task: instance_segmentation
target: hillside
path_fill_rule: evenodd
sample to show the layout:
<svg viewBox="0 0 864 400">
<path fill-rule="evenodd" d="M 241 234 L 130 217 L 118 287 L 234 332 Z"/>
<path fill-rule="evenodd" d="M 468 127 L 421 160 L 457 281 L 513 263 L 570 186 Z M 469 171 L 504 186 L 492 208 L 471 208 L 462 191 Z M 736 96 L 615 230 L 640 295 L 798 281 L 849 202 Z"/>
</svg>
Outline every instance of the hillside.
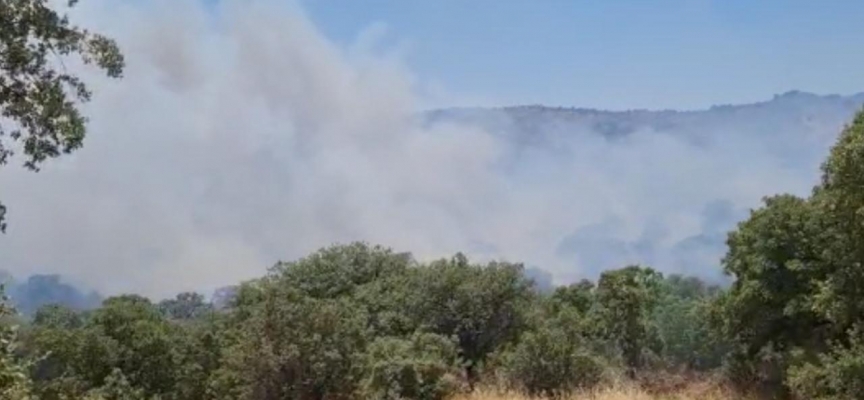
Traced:
<svg viewBox="0 0 864 400">
<path fill-rule="evenodd" d="M 695 274 L 714 281 L 722 280 L 718 261 L 725 250 L 725 235 L 758 203 L 764 192 L 788 192 L 805 196 L 818 181 L 818 168 L 838 133 L 864 103 L 864 92 L 852 95 L 821 95 L 791 90 L 765 101 L 749 104 L 715 106 L 708 109 L 688 111 L 662 110 L 611 111 L 531 105 L 499 108 L 454 108 L 429 111 L 423 120 L 429 125 L 448 124 L 468 126 L 494 134 L 506 144 L 498 166 L 516 191 L 535 190 L 544 198 L 531 206 L 548 207 L 557 218 L 572 220 L 573 228 L 557 241 L 555 254 L 563 265 L 577 265 L 582 276 L 597 276 L 603 269 L 632 262 L 643 262 L 665 271 Z M 577 273 L 561 273 L 562 266 L 551 266 L 558 278 L 577 279 Z M 559 192 L 573 192 L 567 197 L 570 207 L 557 204 Z"/>
<path fill-rule="evenodd" d="M 799 91 L 789 91 L 762 102 L 736 105 L 718 105 L 705 110 L 682 111 L 670 110 L 644 110 L 612 111 L 584 108 L 552 107 L 541 105 L 529 105 L 494 108 L 451 108 L 430 111 L 426 116 L 428 123 L 447 121 L 473 125 L 509 136 L 521 143 L 538 145 L 549 144 L 556 134 L 576 134 L 595 133 L 611 140 L 623 138 L 641 131 L 668 133 L 687 138 L 695 142 L 716 139 L 718 134 L 737 132 L 742 135 L 757 133 L 788 136 L 811 135 L 834 137 L 836 128 L 849 120 L 854 113 L 864 104 L 864 92 L 851 95 L 820 95 Z"/>
<path fill-rule="evenodd" d="M 471 136 L 472 128 L 494 138 L 491 170 L 477 176 L 456 167 L 432 174 L 451 191 L 441 193 L 425 183 L 419 189 L 385 168 L 374 178 L 393 184 L 392 191 L 375 192 L 375 199 L 391 206 L 380 219 L 375 213 L 360 219 L 355 212 L 370 208 L 370 198 L 347 186 L 336 204 L 324 196 L 312 207 L 326 216 L 339 209 L 340 221 L 334 228 L 326 218 L 311 218 L 307 209 L 264 200 L 274 192 L 286 197 L 317 191 L 317 185 L 296 187 L 275 171 L 292 172 L 264 156 L 244 166 L 258 179 L 242 179 L 247 192 L 263 194 L 256 200 L 242 198 L 258 207 L 236 207 L 234 186 L 221 186 L 221 174 L 194 175 L 197 185 L 158 186 L 160 192 L 184 198 L 198 199 L 190 187 L 212 187 L 199 201 L 213 206 L 193 208 L 194 221 L 208 221 L 207 232 L 220 228 L 211 224 L 230 216 L 236 219 L 222 234 L 235 235 L 237 229 L 251 235 L 242 248 L 266 261 L 293 257 L 314 246 L 285 247 L 280 237 L 306 237 L 294 231 L 294 219 L 273 218 L 284 213 L 310 218 L 303 228 L 326 238 L 337 237 L 400 244 L 393 236 L 407 243 L 406 247 L 426 247 L 446 235 L 458 246 L 440 246 L 438 255 L 463 250 L 475 255 L 525 261 L 529 274 L 547 290 L 553 284 L 598 277 L 601 271 L 630 263 L 644 263 L 662 271 L 700 276 L 712 282 L 725 281 L 718 263 L 726 249 L 724 242 L 728 233 L 766 193 L 785 192 L 806 195 L 818 180 L 818 168 L 843 125 L 864 102 L 864 93 L 846 96 L 810 94 L 794 90 L 760 103 L 718 106 L 697 111 L 651 110 L 614 111 L 538 106 L 491 108 L 450 108 L 425 113 L 423 134 L 441 134 L 434 129 L 448 124 L 456 127 L 456 135 Z M 70 265 L 64 250 L 41 260 L 24 245 L 17 245 L 19 230 L 0 246 L 0 267 L 25 277 L 27 272 L 69 274 L 69 267 L 80 267 L 74 278 L 108 294 L 120 287 L 152 293 L 147 283 L 166 289 L 155 297 L 169 296 L 180 289 L 124 272 L 105 252 L 83 251 L 80 264 Z M 147 249 L 145 258 L 131 246 L 123 268 L 142 271 L 154 268 L 148 260 L 166 257 L 157 247 Z M 214 284 L 189 281 L 177 285 L 210 293 L 218 287 L 235 283 L 227 279 Z M 116 186 L 99 194 L 98 199 L 117 197 L 115 204 L 130 204 Z M 423 229 L 410 235 L 397 223 L 402 218 L 412 227 L 422 220 Z M 476 154 L 487 143 L 466 139 L 459 142 Z M 89 215 L 97 220 L 104 214 L 95 206 Z M 101 226 L 95 223 L 90 235 L 103 235 Z M 32 265 L 25 267 L 20 261 L 53 267 L 48 270 Z M 122 237 L 112 230 L 102 241 Z M 170 276 L 178 268 L 161 270 Z M 453 237 L 447 225 L 461 234 Z M 442 171 L 436 160 L 429 165 Z M 323 182 L 343 182 L 325 177 Z M 238 171 L 224 171 L 231 178 Z"/>
</svg>

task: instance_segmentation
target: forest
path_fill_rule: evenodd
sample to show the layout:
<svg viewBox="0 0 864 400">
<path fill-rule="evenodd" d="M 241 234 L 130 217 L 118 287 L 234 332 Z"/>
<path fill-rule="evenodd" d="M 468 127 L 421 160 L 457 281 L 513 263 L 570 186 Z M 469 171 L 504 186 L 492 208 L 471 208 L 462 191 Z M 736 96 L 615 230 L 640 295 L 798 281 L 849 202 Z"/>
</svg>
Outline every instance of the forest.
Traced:
<svg viewBox="0 0 864 400">
<path fill-rule="evenodd" d="M 658 391 L 678 380 L 712 380 L 743 396 L 763 398 L 864 399 L 864 267 L 864 110 L 843 131 L 822 167 L 822 179 L 807 199 L 786 194 L 772 195 L 728 236 L 723 266 L 734 282 L 728 287 L 712 286 L 696 278 L 662 274 L 648 266 L 632 265 L 606 271 L 595 282 L 585 280 L 548 291 L 537 290 L 521 264 L 505 262 L 475 263 L 462 253 L 428 263 L 388 248 L 361 243 L 334 245 L 294 261 L 275 264 L 264 277 L 238 284 L 219 305 L 210 304 L 201 294 L 185 293 L 158 303 L 134 294 L 106 298 L 98 308 L 83 312 L 57 305 L 44 306 L 25 319 L 5 302 L 0 353 L 0 390 L 4 399 L 440 399 L 489 387 L 532 395 L 554 396 L 626 383 Z"/>
<path fill-rule="evenodd" d="M 274 264 L 263 277 L 238 283 L 212 299 L 191 291 L 159 302 L 134 293 L 109 297 L 93 308 L 88 305 L 98 297 L 75 296 L 50 277 L 33 279 L 32 286 L 52 285 L 82 307 L 52 304 L 18 310 L 15 297 L 29 291 L 0 289 L 0 400 L 186 400 L 513 399 L 517 398 L 678 399 L 864 399 L 864 122 L 864 109 L 844 128 L 821 167 L 821 178 L 808 197 L 772 193 L 728 234 L 726 254 L 720 262 L 731 283 L 720 287 L 690 276 L 661 273 L 663 265 L 612 265 L 597 278 L 551 288 L 540 287 L 522 263 L 505 261 L 479 262 L 462 253 L 438 260 L 420 260 L 407 251 L 363 242 L 335 244 L 298 259 Z M 122 78 L 125 62 L 114 40 L 75 26 L 45 0 L 0 0 L 0 166 L 19 156 L 25 169 L 38 171 L 43 162 L 82 148 L 88 119 L 78 108 L 93 95 L 86 84 L 55 59 L 74 55 L 111 78 Z M 7 224 L 7 207 L 0 203 L 0 232 L 19 227 Z M 696 386 L 708 387 L 711 393 L 681 395 Z M 601 397 L 611 390 L 619 397 Z"/>
</svg>

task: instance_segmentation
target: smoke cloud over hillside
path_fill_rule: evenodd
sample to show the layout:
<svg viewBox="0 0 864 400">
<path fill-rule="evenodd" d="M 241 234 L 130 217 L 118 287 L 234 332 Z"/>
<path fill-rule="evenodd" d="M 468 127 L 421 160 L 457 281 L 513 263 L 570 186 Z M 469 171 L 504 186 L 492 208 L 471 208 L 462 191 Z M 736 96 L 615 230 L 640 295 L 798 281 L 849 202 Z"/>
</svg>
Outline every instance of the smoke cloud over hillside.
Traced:
<svg viewBox="0 0 864 400">
<path fill-rule="evenodd" d="M 795 92 L 762 104 L 685 113 L 659 112 L 611 113 L 533 108 L 498 110 L 449 110 L 426 119 L 422 110 L 435 99 L 422 97 L 424 83 L 401 62 L 398 53 L 381 49 L 364 34 L 348 49 L 327 40 L 297 6 L 275 1 L 224 1 L 206 6 L 197 1 L 116 2 L 106 0 L 83 2 L 75 16 L 117 38 L 129 62 L 123 81 L 107 81 L 93 75 L 94 100 L 85 109 L 91 119 L 90 133 L 81 152 L 49 164 L 37 175 L 11 165 L 0 171 L 1 198 L 9 207 L 9 233 L 0 238 L 0 267 L 16 274 L 58 273 L 105 293 L 132 291 L 161 297 L 189 288 L 206 290 L 262 274 L 274 261 L 293 259 L 330 243 L 363 240 L 413 252 L 419 258 L 445 256 L 461 250 L 477 258 L 503 258 L 543 268 L 562 283 L 630 262 L 648 263 L 661 270 L 687 273 L 717 279 L 725 234 L 762 196 L 777 192 L 806 193 L 818 177 L 818 165 L 837 133 L 863 99 L 856 97 L 819 97 Z"/>
</svg>

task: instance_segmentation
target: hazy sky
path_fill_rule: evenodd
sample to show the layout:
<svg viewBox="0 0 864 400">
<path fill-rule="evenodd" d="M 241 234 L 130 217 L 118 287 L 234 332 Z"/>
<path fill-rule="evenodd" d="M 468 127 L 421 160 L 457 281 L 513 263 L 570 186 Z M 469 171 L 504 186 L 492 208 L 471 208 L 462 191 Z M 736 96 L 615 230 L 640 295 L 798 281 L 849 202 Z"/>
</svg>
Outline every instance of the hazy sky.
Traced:
<svg viewBox="0 0 864 400">
<path fill-rule="evenodd" d="M 840 99 L 786 98 L 778 108 L 754 107 L 745 112 L 722 110 L 706 119 L 666 121 L 661 128 L 623 125 L 632 133 L 612 142 L 585 125 L 528 134 L 545 142 L 534 147 L 479 127 L 456 123 L 420 124 L 414 117 L 429 106 L 544 103 L 613 108 L 703 107 L 710 104 L 763 100 L 788 89 L 848 93 L 864 90 L 863 30 L 855 18 L 864 15 L 864 1 L 407 1 L 162 0 L 91 0 L 79 3 L 72 19 L 118 39 L 128 63 L 123 80 L 113 82 L 70 60 L 64 66 L 84 74 L 96 95 L 83 110 L 91 119 L 84 149 L 50 163 L 37 175 L 19 168 L 19 158 L 0 169 L 0 197 L 9 208 L 9 233 L 0 237 L 0 268 L 18 274 L 54 272 L 107 293 L 131 291 L 162 297 L 184 290 L 207 290 L 263 274 L 276 260 L 292 260 L 330 243 L 362 240 L 394 247 L 426 259 L 464 251 L 476 258 L 520 261 L 549 270 L 560 284 L 634 261 L 664 270 L 717 277 L 725 233 L 766 195 L 778 192 L 806 193 L 818 177 L 818 162 L 857 103 Z"/>
<path fill-rule="evenodd" d="M 322 31 L 337 42 L 350 43 L 362 32 L 376 25 L 385 30 L 390 41 L 404 47 L 407 62 L 422 78 L 439 83 L 469 99 L 491 104 L 515 104 L 536 103 L 620 109 L 625 108 L 701 108 L 720 103 L 754 102 L 793 89 L 824 93 L 849 93 L 864 90 L 864 52 L 855 50 L 864 42 L 864 29 L 861 25 L 864 2 L 857 0 L 537 0 L 434 0 L 369 0 L 363 1 L 307 0 L 302 3 Z"/>
</svg>

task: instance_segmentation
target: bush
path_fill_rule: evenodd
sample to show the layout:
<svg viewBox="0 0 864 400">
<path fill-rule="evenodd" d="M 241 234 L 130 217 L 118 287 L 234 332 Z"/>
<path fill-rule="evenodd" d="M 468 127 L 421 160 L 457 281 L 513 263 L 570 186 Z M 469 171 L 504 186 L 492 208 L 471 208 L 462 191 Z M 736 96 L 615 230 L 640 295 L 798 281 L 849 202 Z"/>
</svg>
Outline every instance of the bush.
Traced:
<svg viewBox="0 0 864 400">
<path fill-rule="evenodd" d="M 553 327 L 525 334 L 520 342 L 510 353 L 505 355 L 503 368 L 508 379 L 512 385 L 533 395 L 553 395 L 579 389 L 593 388 L 602 382 L 607 370 L 605 363 L 598 357 L 592 354 L 561 329 Z"/>
<path fill-rule="evenodd" d="M 16 354 L 19 343 L 17 333 L 17 326 L 11 324 L 8 319 L 16 314 L 15 309 L 10 306 L 2 284 L 0 284 L 0 398 L 11 400 L 27 400 L 32 399 L 32 381 L 27 371 L 30 366 L 29 362 L 19 359 Z"/>
<path fill-rule="evenodd" d="M 770 397 L 777 398 L 783 398 L 788 397 L 788 391 L 784 384 L 787 378 L 786 373 L 789 368 L 795 361 L 795 356 L 788 351 L 782 351 L 772 346 L 765 346 L 753 354 L 749 353 L 746 348 L 738 347 L 729 352 L 724 361 L 721 371 L 727 381 L 740 391 L 756 391 Z"/>
<path fill-rule="evenodd" d="M 446 398 L 459 389 L 458 376 L 460 369 L 458 361 L 456 344 L 444 336 L 428 333 L 417 333 L 408 339 L 387 337 L 376 339 L 369 347 L 366 356 L 368 375 L 364 382 L 362 390 L 365 398 L 382 400 L 399 399 L 436 400 Z"/>
<path fill-rule="evenodd" d="M 106 378 L 103 387 L 89 391 L 83 400 L 148 400 L 142 389 L 133 386 L 119 369 L 114 369 Z"/>
<path fill-rule="evenodd" d="M 244 319 L 236 321 L 234 329 L 224 334 L 231 339 L 220 367 L 213 375 L 212 389 L 218 392 L 217 398 L 235 398 L 263 400 L 291 398 L 304 399 L 347 399 L 352 397 L 362 377 L 360 366 L 361 357 L 366 346 L 366 316 L 360 308 L 343 299 L 315 299 L 304 295 L 283 282 L 271 282 L 261 286 L 262 301 L 241 306 L 239 315 Z"/>
<path fill-rule="evenodd" d="M 795 366 L 789 369 L 788 385 L 793 392 L 802 398 L 811 399 L 864 399 L 864 338 L 862 329 L 855 329 L 851 335 L 851 342 L 848 346 L 836 345 L 826 354 L 819 355 L 819 361 Z"/>
</svg>

